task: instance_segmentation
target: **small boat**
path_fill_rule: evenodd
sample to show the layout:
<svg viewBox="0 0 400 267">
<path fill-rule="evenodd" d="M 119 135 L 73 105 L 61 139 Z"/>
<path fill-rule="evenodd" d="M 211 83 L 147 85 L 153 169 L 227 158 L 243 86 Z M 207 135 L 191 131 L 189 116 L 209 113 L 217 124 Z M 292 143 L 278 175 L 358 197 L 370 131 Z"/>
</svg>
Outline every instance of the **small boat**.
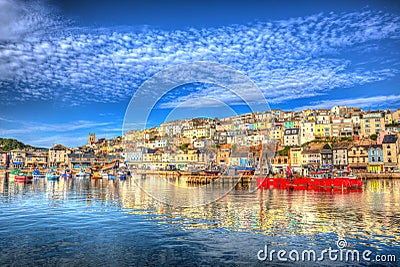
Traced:
<svg viewBox="0 0 400 267">
<path fill-rule="evenodd" d="M 68 169 L 67 170 L 63 170 L 65 171 L 59 175 L 61 176 L 59 177 L 67 179 L 72 177 L 72 174 L 70 170 Z"/>
<path fill-rule="evenodd" d="M 58 180 L 60 176 L 56 174 L 55 170 L 50 170 L 52 171 L 49 171 L 46 175 L 47 180 Z"/>
<path fill-rule="evenodd" d="M 83 179 L 87 177 L 87 173 L 84 171 L 83 170 L 79 171 L 76 175 L 76 178 Z"/>
<path fill-rule="evenodd" d="M 127 179 L 127 175 L 123 172 L 122 171 L 118 173 L 119 179 L 122 180 L 126 180 Z"/>
<path fill-rule="evenodd" d="M 40 179 L 45 178 L 45 174 L 42 173 L 37 169 L 32 172 L 33 179 Z"/>
<path fill-rule="evenodd" d="M 92 176 L 92 179 L 101 179 L 102 177 L 100 173 L 98 172 L 94 172 Z"/>
</svg>

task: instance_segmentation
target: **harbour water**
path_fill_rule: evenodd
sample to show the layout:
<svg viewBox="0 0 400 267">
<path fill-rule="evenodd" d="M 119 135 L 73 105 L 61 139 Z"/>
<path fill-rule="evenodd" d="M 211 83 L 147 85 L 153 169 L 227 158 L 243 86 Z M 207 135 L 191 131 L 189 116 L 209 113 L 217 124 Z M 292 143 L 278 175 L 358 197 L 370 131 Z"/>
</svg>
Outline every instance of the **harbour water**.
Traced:
<svg viewBox="0 0 400 267">
<path fill-rule="evenodd" d="M 371 250 L 371 262 L 363 260 L 350 262 L 325 260 L 321 262 L 299 263 L 305 265 L 376 265 L 375 255 L 394 255 L 397 260 L 379 264 L 396 266 L 400 260 L 400 180 L 366 180 L 362 192 L 337 192 L 333 193 L 312 191 L 258 190 L 251 192 L 244 187 L 238 187 L 223 198 L 210 204 L 193 208 L 175 208 L 158 202 L 141 190 L 132 178 L 124 181 L 61 179 L 57 181 L 36 180 L 29 184 L 8 183 L 6 178 L 0 178 L 0 265 L 35 266 L 49 265 L 66 266 L 184 265 L 197 266 L 201 265 L 258 266 L 272 265 L 269 259 L 260 260 L 257 255 L 267 245 L 270 249 L 299 250 L 312 249 L 318 251 L 330 248 L 337 249 L 337 240 L 346 241 L 346 249 Z M 160 183 L 161 178 L 149 177 L 141 183 Z M 289 263 L 280 261 L 275 257 L 272 264 L 289 265 Z"/>
</svg>

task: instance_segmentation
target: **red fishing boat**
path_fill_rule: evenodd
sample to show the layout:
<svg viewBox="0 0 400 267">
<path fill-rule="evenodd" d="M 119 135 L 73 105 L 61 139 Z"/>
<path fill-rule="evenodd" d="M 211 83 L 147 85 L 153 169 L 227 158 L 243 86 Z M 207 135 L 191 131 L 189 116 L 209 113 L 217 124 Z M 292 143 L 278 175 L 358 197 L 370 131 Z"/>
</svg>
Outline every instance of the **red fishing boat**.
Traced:
<svg viewBox="0 0 400 267">
<path fill-rule="evenodd" d="M 309 176 L 305 177 L 294 177 L 289 165 L 286 172 L 286 177 L 274 177 L 258 178 L 256 179 L 257 187 L 261 189 L 272 188 L 279 189 L 302 190 L 329 191 L 358 190 L 362 189 L 362 180 L 352 176 L 347 175 L 349 168 L 347 172 L 335 173 L 333 171 L 326 169 L 314 172 L 311 172 Z"/>
</svg>

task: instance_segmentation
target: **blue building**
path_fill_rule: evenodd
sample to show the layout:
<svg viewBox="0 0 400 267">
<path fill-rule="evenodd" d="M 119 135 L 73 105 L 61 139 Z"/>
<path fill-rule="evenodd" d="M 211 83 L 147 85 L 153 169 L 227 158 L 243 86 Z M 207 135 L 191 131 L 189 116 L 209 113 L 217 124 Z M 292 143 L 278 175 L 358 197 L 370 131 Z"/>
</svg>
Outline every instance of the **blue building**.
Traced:
<svg viewBox="0 0 400 267">
<path fill-rule="evenodd" d="M 368 172 L 377 172 L 375 173 L 383 172 L 384 170 L 384 163 L 382 146 L 380 145 L 371 145 L 368 150 Z"/>
</svg>

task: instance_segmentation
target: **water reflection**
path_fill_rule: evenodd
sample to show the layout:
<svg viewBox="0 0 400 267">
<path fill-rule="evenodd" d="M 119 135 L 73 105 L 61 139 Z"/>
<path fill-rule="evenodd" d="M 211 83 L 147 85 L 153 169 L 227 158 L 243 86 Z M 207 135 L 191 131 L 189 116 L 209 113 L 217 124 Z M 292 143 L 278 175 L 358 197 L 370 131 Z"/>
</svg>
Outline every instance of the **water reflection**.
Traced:
<svg viewBox="0 0 400 267">
<path fill-rule="evenodd" d="M 249 232 L 271 237 L 277 236 L 297 237 L 311 237 L 307 242 L 323 242 L 314 237 L 326 232 L 325 239 L 335 239 L 336 235 L 357 241 L 360 244 L 377 248 L 388 247 L 398 247 L 400 243 L 400 180 L 369 180 L 364 183 L 364 189 L 360 192 L 330 192 L 271 190 L 258 190 L 249 194 L 245 185 L 238 185 L 233 192 L 216 202 L 195 208 L 176 208 L 159 203 L 139 188 L 132 178 L 125 181 L 63 179 L 57 181 L 35 180 L 30 184 L 8 183 L 7 179 L 1 178 L 0 182 L 1 202 L 11 207 L 14 202 L 29 201 L 40 205 L 44 203 L 48 206 L 49 211 L 62 207 L 66 207 L 72 212 L 100 212 L 116 209 L 125 214 L 141 215 L 161 226 L 168 225 L 182 230 L 193 229 L 220 229 L 238 232 Z M 164 182 L 169 182 L 156 177 L 148 177 L 141 182 L 157 185 Z M 336 233 L 335 237 L 329 234 Z"/>
</svg>

